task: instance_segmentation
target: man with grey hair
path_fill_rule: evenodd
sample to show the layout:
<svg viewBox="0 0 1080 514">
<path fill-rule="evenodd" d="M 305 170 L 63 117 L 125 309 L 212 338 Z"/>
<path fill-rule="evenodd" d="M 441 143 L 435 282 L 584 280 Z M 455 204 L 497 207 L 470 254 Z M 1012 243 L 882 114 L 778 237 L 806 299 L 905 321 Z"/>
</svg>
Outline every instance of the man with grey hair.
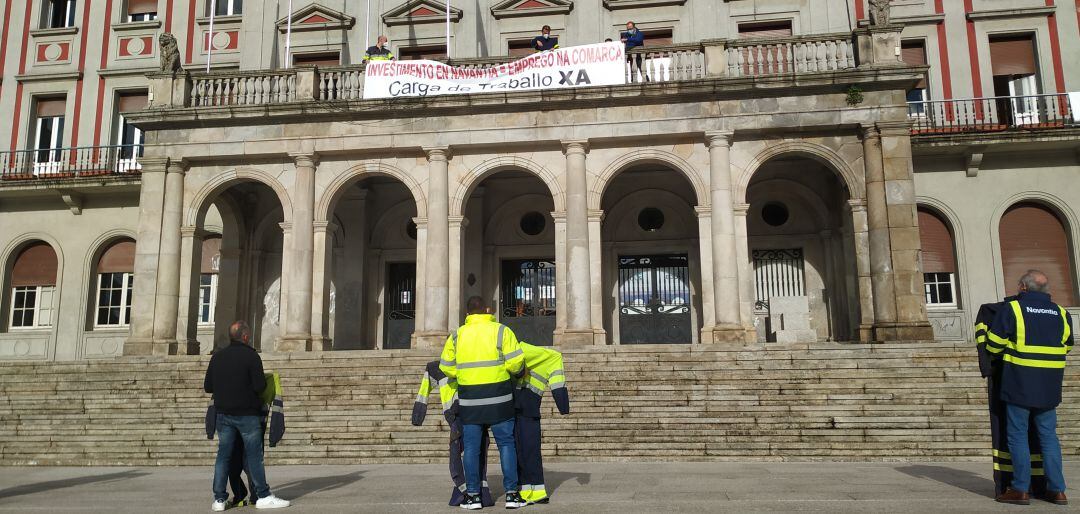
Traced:
<svg viewBox="0 0 1080 514">
<path fill-rule="evenodd" d="M 1061 505 L 1067 505 L 1060 444 L 1056 432 L 1056 408 L 1061 402 L 1061 394 L 1066 357 L 1073 345 L 1071 320 L 1066 310 L 1050 300 L 1048 276 L 1037 270 L 1029 270 L 1019 279 L 1019 294 L 997 313 L 986 335 L 986 350 L 1002 361 L 1001 398 L 1006 403 L 1007 437 L 1013 468 L 1012 482 L 1008 489 L 996 498 L 999 503 L 1030 504 L 1031 454 L 1028 438 L 1029 423 L 1033 424 L 1039 438 L 1046 481 L 1045 501 Z"/>
<path fill-rule="evenodd" d="M 257 495 L 256 508 L 260 509 L 288 507 L 291 502 L 275 497 L 271 492 L 266 482 L 263 455 L 262 401 L 259 396 L 267 386 L 261 359 L 251 344 L 251 329 L 245 321 L 237 321 L 229 327 L 230 345 L 214 353 L 208 366 L 204 381 L 204 391 L 212 394 L 216 413 L 216 427 L 219 442 L 213 482 L 214 501 L 211 507 L 213 511 L 224 511 L 227 507 L 227 497 L 226 486 L 235 447 L 241 440 L 244 448 L 244 467 Z"/>
</svg>

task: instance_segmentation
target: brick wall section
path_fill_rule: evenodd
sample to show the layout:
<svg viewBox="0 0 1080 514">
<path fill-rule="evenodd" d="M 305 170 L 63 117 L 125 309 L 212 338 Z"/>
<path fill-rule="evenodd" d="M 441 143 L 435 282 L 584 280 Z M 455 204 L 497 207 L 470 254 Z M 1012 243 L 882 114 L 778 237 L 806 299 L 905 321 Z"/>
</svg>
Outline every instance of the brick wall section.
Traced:
<svg viewBox="0 0 1080 514">
<path fill-rule="evenodd" d="M 572 349 L 565 351 L 573 413 L 566 417 L 553 416 L 551 400 L 545 401 L 545 452 L 550 460 L 922 460 L 989 459 L 989 444 L 984 383 L 979 376 L 974 351 L 969 343 L 855 345 L 819 344 L 744 348 L 720 346 L 630 346 Z M 0 465 L 211 465 L 215 444 L 203 436 L 202 418 L 208 399 L 200 387 L 208 357 L 129 358 L 99 363 L 0 363 Z M 270 463 L 339 464 L 394 462 L 444 462 L 448 432 L 433 400 L 427 425 L 417 428 L 409 425 L 409 415 L 424 363 L 431 358 L 432 351 L 407 350 L 370 352 L 357 351 L 265 357 L 266 366 L 283 374 L 288 429 L 284 442 L 268 452 Z M 1059 411 L 1059 430 L 1066 456 L 1080 456 L 1080 375 L 1075 364 L 1068 370 L 1064 405 Z"/>
</svg>

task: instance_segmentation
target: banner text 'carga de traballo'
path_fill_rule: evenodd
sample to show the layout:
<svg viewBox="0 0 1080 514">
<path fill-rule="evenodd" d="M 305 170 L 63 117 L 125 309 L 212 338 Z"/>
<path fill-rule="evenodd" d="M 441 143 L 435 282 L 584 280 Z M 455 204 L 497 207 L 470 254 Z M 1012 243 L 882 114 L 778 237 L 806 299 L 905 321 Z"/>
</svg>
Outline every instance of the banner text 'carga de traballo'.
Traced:
<svg viewBox="0 0 1080 514">
<path fill-rule="evenodd" d="M 626 83 L 624 47 L 622 43 L 611 42 L 563 48 L 537 53 L 512 62 L 479 69 L 449 66 L 440 62 L 424 60 L 408 61 L 374 61 L 368 63 L 365 72 L 364 99 L 432 96 L 437 95 L 522 91 L 608 85 L 620 85 Z"/>
</svg>

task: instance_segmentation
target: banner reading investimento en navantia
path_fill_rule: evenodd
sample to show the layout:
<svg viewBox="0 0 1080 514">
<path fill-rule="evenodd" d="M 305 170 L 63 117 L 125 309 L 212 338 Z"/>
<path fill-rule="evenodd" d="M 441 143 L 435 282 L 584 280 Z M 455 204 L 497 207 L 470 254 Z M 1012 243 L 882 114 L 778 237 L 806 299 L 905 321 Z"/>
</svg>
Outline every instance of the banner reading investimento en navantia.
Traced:
<svg viewBox="0 0 1080 514">
<path fill-rule="evenodd" d="M 419 97 L 438 95 L 521 91 L 624 84 L 626 80 L 624 47 L 622 43 L 611 42 L 563 48 L 537 53 L 512 62 L 481 69 L 473 69 L 449 66 L 440 62 L 424 60 L 408 61 L 374 61 L 368 63 L 365 72 L 363 97 L 367 99 L 380 98 Z"/>
</svg>

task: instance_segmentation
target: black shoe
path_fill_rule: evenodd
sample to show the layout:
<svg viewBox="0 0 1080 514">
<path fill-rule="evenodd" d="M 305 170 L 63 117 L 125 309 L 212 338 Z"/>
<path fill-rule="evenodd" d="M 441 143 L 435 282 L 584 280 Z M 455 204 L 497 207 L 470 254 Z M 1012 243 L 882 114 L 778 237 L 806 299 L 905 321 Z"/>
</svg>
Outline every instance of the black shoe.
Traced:
<svg viewBox="0 0 1080 514">
<path fill-rule="evenodd" d="M 481 497 L 480 495 L 471 495 L 466 493 L 463 500 L 459 505 L 462 509 L 471 510 L 478 510 L 483 508 Z"/>
<path fill-rule="evenodd" d="M 505 509 L 515 509 L 525 507 L 528 503 L 516 492 L 506 494 Z"/>
</svg>

